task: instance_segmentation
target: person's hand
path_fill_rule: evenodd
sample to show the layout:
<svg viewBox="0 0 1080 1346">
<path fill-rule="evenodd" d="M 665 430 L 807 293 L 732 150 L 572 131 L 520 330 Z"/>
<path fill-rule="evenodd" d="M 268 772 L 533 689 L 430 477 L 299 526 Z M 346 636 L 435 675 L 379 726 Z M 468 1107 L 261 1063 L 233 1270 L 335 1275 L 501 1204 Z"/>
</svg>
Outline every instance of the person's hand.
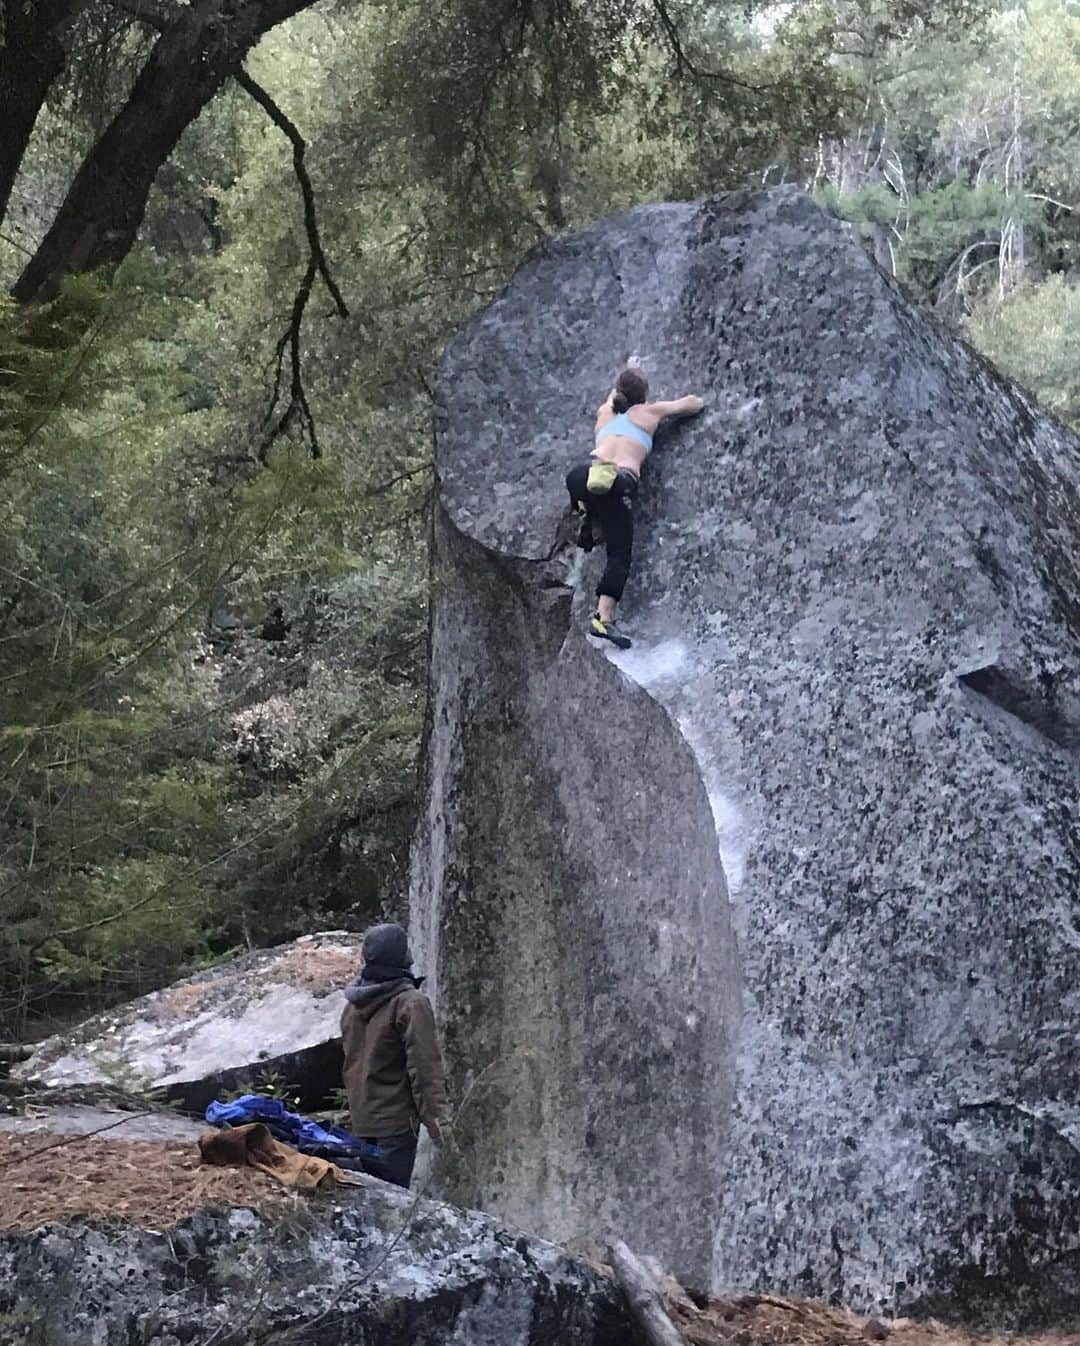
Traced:
<svg viewBox="0 0 1080 1346">
<path fill-rule="evenodd" d="M 425 1123 L 432 1143 L 437 1147 L 441 1146 L 443 1139 L 441 1127 L 438 1121 L 433 1120 Z"/>
<path fill-rule="evenodd" d="M 693 408 L 690 414 L 693 415 L 700 414 L 704 407 L 704 402 L 702 398 L 695 395 L 692 400 L 696 404 Z"/>
</svg>

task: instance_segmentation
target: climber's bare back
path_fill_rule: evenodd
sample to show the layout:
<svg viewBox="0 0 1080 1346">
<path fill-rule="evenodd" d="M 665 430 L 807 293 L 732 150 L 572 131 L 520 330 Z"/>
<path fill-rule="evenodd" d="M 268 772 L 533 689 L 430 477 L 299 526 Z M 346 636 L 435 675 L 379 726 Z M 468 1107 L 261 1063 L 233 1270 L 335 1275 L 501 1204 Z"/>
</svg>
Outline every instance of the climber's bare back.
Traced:
<svg viewBox="0 0 1080 1346">
<path fill-rule="evenodd" d="M 666 417 L 695 415 L 703 409 L 702 399 L 693 394 L 675 400 L 636 404 L 625 413 L 632 423 L 651 437 L 655 435 L 660 424 Z M 592 456 L 600 461 L 613 463 L 618 467 L 627 469 L 639 477 L 649 450 L 635 439 L 620 434 L 610 434 L 602 438 L 593 449 Z M 599 432 L 615 415 L 609 398 L 597 411 L 594 433 Z"/>
<path fill-rule="evenodd" d="M 612 434 L 601 439 L 592 452 L 592 456 L 599 461 L 614 463 L 617 467 L 627 469 L 639 477 L 648 451 L 641 443 L 627 436 Z M 639 404 L 630 408 L 627 414 L 630 420 L 652 437 L 655 433 L 663 416 L 655 414 L 655 409 L 666 404 Z M 616 416 L 608 400 L 598 410 L 594 430 L 594 434 Z"/>
</svg>

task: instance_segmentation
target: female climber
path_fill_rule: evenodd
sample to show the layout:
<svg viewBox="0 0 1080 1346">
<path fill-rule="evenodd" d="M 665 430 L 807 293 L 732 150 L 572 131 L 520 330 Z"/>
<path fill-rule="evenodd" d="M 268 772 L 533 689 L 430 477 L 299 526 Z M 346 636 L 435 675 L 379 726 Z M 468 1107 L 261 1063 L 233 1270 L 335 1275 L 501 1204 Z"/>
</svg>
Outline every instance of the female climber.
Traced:
<svg viewBox="0 0 1080 1346">
<path fill-rule="evenodd" d="M 606 564 L 597 588 L 598 606 L 590 621 L 589 633 L 625 649 L 632 643 L 617 627 L 613 616 L 628 577 L 633 541 L 632 501 L 637 491 L 641 470 L 661 421 L 668 416 L 692 416 L 703 410 L 702 398 L 691 395 L 673 401 L 647 402 L 648 384 L 642 370 L 631 365 L 622 371 L 606 401 L 597 410 L 592 462 L 576 466 L 567 474 L 566 483 L 573 506 L 585 514 L 577 544 L 588 552 L 594 544 L 593 522 L 600 523 L 606 548 Z"/>
</svg>

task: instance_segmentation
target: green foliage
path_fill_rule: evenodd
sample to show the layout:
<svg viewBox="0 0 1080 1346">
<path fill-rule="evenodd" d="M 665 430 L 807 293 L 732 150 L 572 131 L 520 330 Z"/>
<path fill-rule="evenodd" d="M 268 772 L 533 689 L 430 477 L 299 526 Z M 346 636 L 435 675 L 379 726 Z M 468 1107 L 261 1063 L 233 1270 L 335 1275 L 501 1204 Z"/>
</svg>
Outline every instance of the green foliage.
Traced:
<svg viewBox="0 0 1080 1346">
<path fill-rule="evenodd" d="M 1072 290 L 1041 279 L 1071 264 L 1072 213 L 1044 199 L 1080 198 L 1067 127 L 1076 121 L 1075 18 L 1058 4 L 1031 5 L 1024 33 L 1029 162 L 1024 194 L 1007 174 L 1014 36 L 1004 14 L 979 29 L 986 5 L 906 3 L 706 4 L 697 0 L 559 0 L 523 7 L 508 0 L 408 0 L 403 4 L 302 12 L 258 46 L 246 66 L 304 135 L 323 247 L 351 314 L 338 317 L 317 283 L 299 337 L 303 382 L 324 453 L 315 461 L 294 432 L 260 455 L 279 354 L 309 253 L 290 143 L 238 86 L 228 87 L 189 129 L 159 177 L 138 249 L 112 284 L 78 277 L 53 304 L 28 312 L 0 303 L 0 970 L 9 1032 L 38 1012 L 65 1013 L 144 990 L 189 967 L 320 925 L 354 925 L 401 908 L 424 700 L 431 454 L 431 372 L 448 334 L 498 290 L 527 249 L 545 236 L 639 202 L 765 181 L 805 180 L 928 300 L 959 297 L 976 340 L 1074 416 Z M 73 33 L 68 75 L 41 116 L 0 254 L 10 276 L 47 225 L 39 202 L 62 195 L 80 155 L 122 100 L 145 51 L 145 35 L 91 7 Z M 991 310 L 1006 238 L 1023 230 L 1032 289 Z"/>
<path fill-rule="evenodd" d="M 841 140 L 821 145 L 814 186 L 831 209 L 860 225 L 882 261 L 955 319 L 993 288 L 1000 293 L 1068 264 L 1074 252 L 1076 228 L 1070 203 L 1080 197 L 1080 181 L 1071 144 L 1080 109 L 1080 68 L 1077 64 L 1080 17 L 1066 0 L 1043 0 L 1029 5 L 1004 7 L 972 29 L 920 30 L 900 37 L 875 33 L 869 15 L 854 24 L 848 66 L 864 93 L 861 115 Z"/>
<path fill-rule="evenodd" d="M 7 294 L 0 294 L 0 482 L 8 475 L 22 456 L 29 452 L 42 429 L 59 414 L 74 411 L 86 395 L 88 379 L 96 364 L 99 344 L 108 318 L 104 288 L 90 277 L 71 278 L 55 302 L 24 313 Z"/>
<path fill-rule="evenodd" d="M 1080 10 L 1069 0 L 1037 0 L 1030 4 L 1002 6 L 972 29 L 918 30 L 899 35 L 874 29 L 872 5 L 864 7 L 853 22 L 846 64 L 863 91 L 862 110 L 843 138 L 820 145 L 814 183 L 821 204 L 855 225 L 879 261 L 964 332 L 1001 367 L 1033 389 L 1047 408 L 1077 424 L 1075 267 L 1080 236 L 1080 178 L 1075 151 L 1075 128 L 1080 122 Z"/>
<path fill-rule="evenodd" d="M 225 1103 L 232 1102 L 247 1094 L 254 1093 L 278 1099 L 291 1111 L 300 1111 L 302 1103 L 302 1092 L 299 1086 L 282 1075 L 279 1071 L 269 1069 L 264 1071 L 256 1071 L 251 1078 L 243 1080 L 236 1088 L 218 1090 L 218 1101 Z"/>
<path fill-rule="evenodd" d="M 318 846 L 326 844 L 328 801 L 349 818 L 386 810 L 410 794 L 420 713 L 417 669 L 410 667 L 405 690 L 392 676 L 390 649 L 352 662 L 344 689 L 322 673 L 324 708 L 313 694 L 317 661 L 308 668 L 308 709 L 328 716 L 320 728 L 305 723 L 300 750 L 289 740 L 297 715 L 276 713 L 275 663 L 239 646 L 265 643 L 216 631 L 207 614 L 232 604 L 257 630 L 269 602 L 388 566 L 359 539 L 338 463 L 312 463 L 286 445 L 264 472 L 230 463 L 221 477 L 221 443 L 238 429 L 232 416 L 181 410 L 192 379 L 176 367 L 192 350 L 177 338 L 176 304 L 129 278 L 117 289 L 71 284 L 56 304 L 28 314 L 4 307 L 3 348 L 19 358 L 7 392 L 5 493 L 0 501 L 0 630 L 6 674 L 0 681 L 0 890 L 3 1011 L 16 1032 L 39 1003 L 61 1008 L 88 995 L 108 1000 L 157 984 L 188 960 L 272 934 L 320 917 Z M 393 604 L 360 603 L 374 627 L 390 619 L 422 628 L 424 610 L 413 575 L 408 614 Z M 242 717 L 249 702 L 267 707 L 258 751 L 269 742 L 267 761 L 257 763 Z M 361 867 L 371 890 L 385 878 L 384 846 L 368 847 Z M 356 694 L 356 710 L 343 712 L 335 693 Z M 306 874 L 306 891 L 289 888 L 290 870 Z"/>
<path fill-rule="evenodd" d="M 1080 431 L 1080 288 L 1059 274 L 1049 276 L 1045 281 L 1016 291 L 999 304 L 982 304 L 967 321 L 967 332 L 974 344 L 1006 372 L 1035 393 L 1045 408 Z"/>
</svg>

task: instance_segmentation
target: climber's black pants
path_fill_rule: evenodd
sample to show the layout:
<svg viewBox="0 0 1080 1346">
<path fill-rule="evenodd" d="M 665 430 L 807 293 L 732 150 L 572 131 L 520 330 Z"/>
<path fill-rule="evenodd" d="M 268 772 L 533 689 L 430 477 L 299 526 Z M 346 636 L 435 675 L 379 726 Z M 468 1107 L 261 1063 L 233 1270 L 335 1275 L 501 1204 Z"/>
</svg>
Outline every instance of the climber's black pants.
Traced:
<svg viewBox="0 0 1080 1346">
<path fill-rule="evenodd" d="M 591 462 L 574 467 L 567 475 L 566 484 L 573 504 L 582 503 L 586 509 L 588 525 L 595 519 L 603 530 L 606 552 L 606 565 L 596 590 L 597 596 L 608 596 L 617 602 L 621 599 L 628 576 L 632 554 L 633 532 L 632 502 L 638 487 L 638 478 L 627 469 L 620 469 L 610 490 L 600 495 L 588 490 L 587 483 Z"/>
</svg>

